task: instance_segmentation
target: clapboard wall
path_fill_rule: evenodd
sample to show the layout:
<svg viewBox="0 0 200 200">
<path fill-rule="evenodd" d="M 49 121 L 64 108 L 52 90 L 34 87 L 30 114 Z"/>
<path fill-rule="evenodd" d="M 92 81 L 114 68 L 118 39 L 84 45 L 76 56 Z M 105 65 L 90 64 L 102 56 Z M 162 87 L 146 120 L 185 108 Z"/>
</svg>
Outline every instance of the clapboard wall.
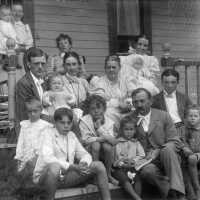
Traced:
<svg viewBox="0 0 200 200">
<path fill-rule="evenodd" d="M 170 42 L 172 46 L 171 51 L 172 56 L 182 58 L 186 60 L 193 60 L 200 61 L 200 14 L 200 0 L 167 0 L 163 1 L 155 0 L 151 0 L 152 18 L 152 38 L 153 54 L 159 58 L 162 54 L 161 47 L 162 43 L 166 42 Z M 191 66 L 188 70 L 189 95 L 195 103 L 197 96 L 196 68 Z M 179 82 L 181 82 L 180 87 L 181 90 L 184 91 L 184 70 L 181 66 L 176 69 L 180 72 L 181 77 Z"/>
<path fill-rule="evenodd" d="M 170 42 L 172 45 L 172 53 L 174 56 L 181 57 L 187 59 L 199 59 L 200 51 L 200 8 L 200 0 L 167 0 L 163 1 L 155 0 L 151 0 L 152 16 L 152 35 L 153 53 L 160 57 L 161 53 L 161 44 L 164 42 Z"/>
<path fill-rule="evenodd" d="M 80 54 L 86 56 L 86 60 L 87 64 L 86 67 L 87 71 L 94 73 L 99 73 L 103 72 L 103 68 L 105 56 L 108 55 L 109 50 L 108 33 L 108 21 L 107 14 L 106 1 L 102 0 L 33 0 L 34 20 L 34 32 L 36 44 L 38 46 L 45 50 L 48 54 L 53 55 L 57 54 L 58 52 L 56 45 L 55 39 L 60 33 L 64 33 L 68 34 L 72 37 L 74 50 Z"/>
</svg>

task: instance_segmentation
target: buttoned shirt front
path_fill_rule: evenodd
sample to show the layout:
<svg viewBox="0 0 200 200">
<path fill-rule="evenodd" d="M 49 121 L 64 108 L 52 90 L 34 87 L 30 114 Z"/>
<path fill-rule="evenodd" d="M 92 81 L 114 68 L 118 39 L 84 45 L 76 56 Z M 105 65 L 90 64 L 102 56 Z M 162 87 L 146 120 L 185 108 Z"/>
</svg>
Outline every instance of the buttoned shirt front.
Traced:
<svg viewBox="0 0 200 200">
<path fill-rule="evenodd" d="M 31 71 L 30 73 L 36 86 L 40 99 L 42 102 L 43 93 L 44 93 L 43 89 L 41 85 L 44 81 L 41 79 L 36 78 Z"/>
<path fill-rule="evenodd" d="M 174 93 L 168 94 L 164 89 L 164 97 L 166 105 L 167 110 L 172 119 L 172 120 L 174 124 L 182 121 L 181 120 L 181 119 L 178 112 L 177 100 L 176 95 L 176 91 L 172 92 Z"/>
</svg>

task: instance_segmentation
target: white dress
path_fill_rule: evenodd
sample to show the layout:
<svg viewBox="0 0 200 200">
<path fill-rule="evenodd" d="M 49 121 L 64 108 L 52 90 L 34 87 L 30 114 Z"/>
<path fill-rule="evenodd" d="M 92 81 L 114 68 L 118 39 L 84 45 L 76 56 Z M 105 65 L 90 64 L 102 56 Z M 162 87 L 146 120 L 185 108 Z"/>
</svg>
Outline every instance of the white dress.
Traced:
<svg viewBox="0 0 200 200">
<path fill-rule="evenodd" d="M 16 151 L 15 159 L 21 162 L 18 168 L 18 171 L 20 171 L 24 169 L 28 161 L 31 161 L 38 157 L 39 151 L 40 148 L 43 141 L 43 131 L 48 127 L 52 127 L 52 124 L 49 123 L 41 119 L 39 119 L 39 120 L 35 122 L 31 122 L 30 120 L 24 120 L 20 122 L 21 129 L 20 130 L 19 136 L 17 144 Z"/>
<path fill-rule="evenodd" d="M 25 45 L 25 48 L 28 49 L 33 46 L 33 39 L 32 35 L 31 30 L 28 24 L 25 24 L 21 21 L 17 21 L 19 22 L 15 22 L 14 25 L 15 30 L 17 34 L 17 41 L 20 43 L 18 44 Z"/>
</svg>

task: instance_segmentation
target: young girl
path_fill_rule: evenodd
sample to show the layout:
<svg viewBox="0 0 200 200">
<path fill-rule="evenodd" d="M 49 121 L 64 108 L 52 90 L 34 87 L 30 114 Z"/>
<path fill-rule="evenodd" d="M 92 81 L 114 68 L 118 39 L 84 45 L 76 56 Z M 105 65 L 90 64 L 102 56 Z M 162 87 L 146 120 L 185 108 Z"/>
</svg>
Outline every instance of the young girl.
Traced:
<svg viewBox="0 0 200 200">
<path fill-rule="evenodd" d="M 130 182 L 130 180 L 128 176 L 134 169 L 135 163 L 142 158 L 145 157 L 145 153 L 143 148 L 140 143 L 134 137 L 136 131 L 135 127 L 137 122 L 133 120 L 131 116 L 126 116 L 121 120 L 120 125 L 120 136 L 118 139 L 118 144 L 116 145 L 115 152 L 115 161 L 113 165 L 114 170 L 112 174 L 119 182 L 125 190 L 128 194 L 129 193 L 134 200 L 142 200 L 139 196 L 134 190 Z M 141 186 L 140 181 L 136 173 L 135 181 L 137 185 L 137 190 L 141 190 Z"/>
<path fill-rule="evenodd" d="M 16 153 L 15 159 L 18 161 L 18 172 L 23 175 L 23 176 L 26 180 L 26 175 L 30 174 L 31 175 L 35 166 L 37 158 L 39 154 L 39 150 L 43 140 L 43 132 L 47 127 L 51 127 L 52 125 L 45 121 L 39 118 L 42 110 L 42 106 L 40 102 L 36 99 L 31 99 L 26 101 L 26 106 L 29 118 L 29 120 L 25 120 L 20 122 L 21 127 L 17 144 Z"/>
<path fill-rule="evenodd" d="M 196 105 L 191 105 L 193 106 L 188 107 L 186 120 L 187 122 L 186 126 L 185 141 L 185 146 L 183 149 L 184 155 L 186 156 L 188 165 L 189 173 L 189 175 L 195 193 L 196 195 L 196 199 L 199 200 L 200 200 L 200 185 L 198 177 L 198 166 L 200 162 L 200 107 Z"/>
<path fill-rule="evenodd" d="M 81 134 L 83 142 L 92 155 L 93 159 L 96 160 L 101 160 L 99 159 L 103 157 L 103 159 L 105 166 L 107 170 L 108 177 L 110 182 L 117 185 L 118 183 L 111 175 L 111 167 L 114 160 L 114 151 L 113 147 L 116 143 L 116 141 L 113 130 L 114 126 L 114 122 L 105 116 L 106 106 L 106 101 L 101 96 L 95 95 L 91 95 L 86 101 L 87 108 L 89 109 L 89 114 L 86 115 L 81 118 L 79 127 L 80 127 Z M 100 153 L 103 151 L 103 154 Z"/>
<path fill-rule="evenodd" d="M 67 91 L 64 90 L 63 82 L 61 76 L 58 74 L 53 74 L 53 75 L 49 77 L 48 81 L 50 90 L 45 92 L 43 95 L 43 104 L 45 108 L 43 112 L 45 114 L 52 116 L 54 115 L 55 110 L 61 107 L 71 108 L 75 103 L 75 97 L 72 96 L 72 94 L 68 94 Z"/>
</svg>

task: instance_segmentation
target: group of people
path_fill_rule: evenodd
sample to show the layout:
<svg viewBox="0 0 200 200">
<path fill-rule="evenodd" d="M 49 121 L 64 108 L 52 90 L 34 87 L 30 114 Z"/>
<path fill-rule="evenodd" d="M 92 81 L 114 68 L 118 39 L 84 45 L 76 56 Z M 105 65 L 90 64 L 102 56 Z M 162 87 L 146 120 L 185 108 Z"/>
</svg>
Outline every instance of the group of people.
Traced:
<svg viewBox="0 0 200 200">
<path fill-rule="evenodd" d="M 55 40 L 60 53 L 50 58 L 47 54 L 37 47 L 33 47 L 33 41 L 29 27 L 22 22 L 23 8 L 20 4 L 14 4 L 12 9 L 2 6 L 0 10 L 0 36 L 5 38 L 0 46 L 2 56 L 6 55 L 6 39 L 13 38 L 16 43 L 16 49 L 23 50 L 26 56 L 24 65 L 26 73 L 17 83 L 15 88 L 16 106 L 16 130 L 18 137 L 15 160 L 19 163 L 17 167 L 21 182 L 31 182 L 36 186 L 45 190 L 44 199 L 53 200 L 57 189 L 61 187 L 71 187 L 91 181 L 97 184 L 102 200 L 111 200 L 108 184 L 110 182 L 116 185 L 121 185 L 131 198 L 137 200 L 142 200 L 142 185 L 143 181 L 156 187 L 163 199 L 170 197 L 181 200 L 186 199 L 186 193 L 188 198 L 200 200 L 200 187 L 198 177 L 198 165 L 200 158 L 200 141 L 199 137 L 200 117 L 200 106 L 192 104 L 191 100 L 185 95 L 177 91 L 179 80 L 179 73 L 173 69 L 166 69 L 161 74 L 158 60 L 153 56 L 147 55 L 148 47 L 148 41 L 144 36 L 138 39 L 135 49 L 129 49 L 130 55 L 124 56 L 113 55 L 105 57 L 104 76 L 88 76 L 84 66 L 86 58 L 73 51 L 72 40 L 67 34 L 60 34 Z M 163 87 L 160 92 L 159 82 Z M 8 36 L 9 32 L 14 34 Z"/>
<path fill-rule="evenodd" d="M 63 58 L 63 68 L 66 73 L 53 72 L 44 77 L 47 58 L 45 53 L 40 49 L 34 47 L 28 50 L 27 58 L 29 70 L 16 84 L 16 122 L 19 126 L 19 134 L 15 158 L 18 162 L 18 173 L 24 176 L 24 181 L 31 179 L 35 185 L 44 187 L 46 194 L 45 199 L 53 199 L 57 188 L 62 187 L 72 187 L 84 183 L 89 179 L 97 182 L 102 199 L 109 200 L 110 196 L 108 182 L 121 186 L 130 194 L 133 199 L 141 200 L 142 180 L 158 188 L 162 197 L 172 196 L 180 200 L 185 199 L 185 184 L 190 184 L 193 192 L 189 191 L 195 199 L 200 199 L 200 189 L 198 177 L 199 147 L 200 108 L 192 103 L 185 95 L 177 91 L 179 80 L 179 73 L 173 69 L 167 69 L 162 72 L 161 79 L 163 90 L 155 95 L 149 87 L 137 87 L 134 83 L 137 74 L 131 78 L 121 79 L 121 72 L 122 68 L 120 58 L 116 55 L 105 57 L 105 75 L 101 77 L 94 77 L 89 81 L 80 76 L 80 57 L 77 53 L 72 51 L 65 54 Z M 147 162 L 137 170 L 138 163 L 143 159 Z M 155 83 L 145 77 L 149 81 L 156 87 Z"/>
</svg>

